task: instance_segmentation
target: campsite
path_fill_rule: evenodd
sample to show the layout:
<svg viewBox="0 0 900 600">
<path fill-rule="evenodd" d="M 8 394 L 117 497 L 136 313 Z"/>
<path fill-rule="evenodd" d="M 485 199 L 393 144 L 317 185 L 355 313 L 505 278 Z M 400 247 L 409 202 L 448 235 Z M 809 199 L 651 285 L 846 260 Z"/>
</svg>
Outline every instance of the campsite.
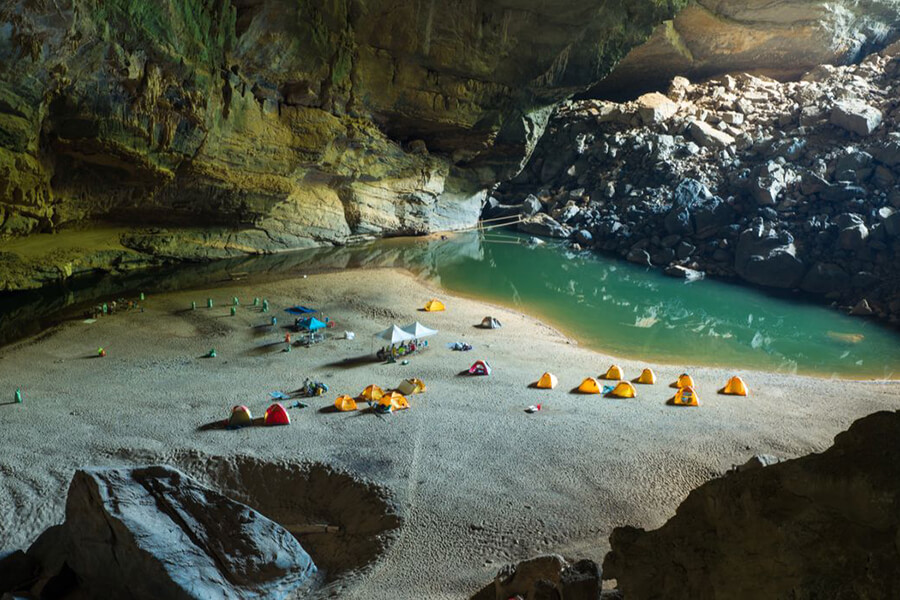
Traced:
<svg viewBox="0 0 900 600">
<path fill-rule="evenodd" d="M 662 524 L 691 489 L 754 454 L 793 456 L 822 448 L 855 418 L 881 408 L 896 408 L 896 392 L 889 386 L 846 381 L 838 404 L 816 378 L 682 364 L 651 364 L 639 357 L 614 357 L 592 351 L 533 317 L 511 309 L 450 295 L 399 270 L 334 272 L 259 284 L 248 282 L 148 296 L 143 311 L 123 312 L 88 323 L 76 318 L 51 329 L 38 345 L 25 339 L 0 350 L 0 379 L 22 381 L 23 403 L 0 407 L 5 425 L 2 470 L 30 475 L 5 481 L 0 493 L 1 537 L 11 547 L 26 547 L 47 527 L 61 521 L 71 472 L 82 465 L 171 464 L 291 526 L 322 572 L 319 597 L 420 599 L 469 597 L 503 565 L 549 551 L 602 561 L 610 529 L 625 522 L 653 528 Z M 320 329 L 322 341 L 283 353 L 286 332 L 297 340 L 294 318 L 325 320 L 338 324 Z M 417 340 L 428 347 L 389 360 L 377 350 Z M 719 394 L 736 375 L 750 392 L 747 396 Z M 322 395 L 293 394 L 318 382 L 328 388 Z M 451 351 L 446 345 L 460 340 L 472 345 L 471 352 Z M 294 305 L 318 310 L 301 316 L 282 312 Z M 440 298 L 445 311 L 421 310 L 433 298 Z M 700 397 L 699 406 L 672 406 L 676 392 L 683 403 Z M 487 314 L 503 327 L 481 327 Z M 267 298 L 268 312 L 252 302 L 254 297 Z M 107 349 L 106 357 L 85 359 L 100 347 Z M 234 316 L 229 315 L 233 296 L 241 299 Z M 304 491 L 290 483 L 303 476 Z"/>
</svg>

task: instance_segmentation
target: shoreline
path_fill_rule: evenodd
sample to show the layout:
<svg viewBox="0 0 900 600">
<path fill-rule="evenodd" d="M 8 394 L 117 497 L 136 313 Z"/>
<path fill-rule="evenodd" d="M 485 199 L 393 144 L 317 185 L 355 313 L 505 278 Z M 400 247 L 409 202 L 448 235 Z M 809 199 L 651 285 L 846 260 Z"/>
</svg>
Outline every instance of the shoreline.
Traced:
<svg viewBox="0 0 900 600">
<path fill-rule="evenodd" d="M 196 290 L 147 296 L 146 312 L 127 311 L 87 324 L 75 320 L 0 349 L 0 379 L 23 387 L 25 403 L 0 405 L 0 423 L 9 434 L 0 467 L 7 475 L 0 484 L 0 548 L 27 547 L 44 527 L 60 521 L 65 492 L 74 469 L 88 465 L 173 464 L 209 481 L 208 462 L 262 461 L 263 465 L 320 465 L 353 474 L 386 490 L 402 518 L 399 534 L 367 568 L 338 579 L 341 598 L 456 599 L 478 591 L 504 564 L 549 551 L 601 560 L 607 549 L 607 535 L 617 525 L 659 526 L 694 487 L 759 453 L 789 458 L 823 450 L 851 421 L 877 410 L 900 408 L 900 385 L 827 380 L 736 369 L 692 368 L 702 406 L 693 410 L 665 405 L 674 392 L 667 384 L 684 369 L 654 364 L 659 384 L 639 387 L 637 399 L 619 400 L 570 393 L 583 377 L 603 372 L 614 361 L 630 380 L 646 364 L 585 349 L 557 329 L 529 315 L 442 292 L 446 313 L 425 313 L 418 310 L 436 289 L 405 270 L 384 268 L 318 274 L 253 285 L 241 281 L 213 288 L 214 309 L 186 308 L 207 296 Z M 307 376 L 329 384 L 327 395 L 309 400 L 309 409 L 291 409 L 291 427 L 206 432 L 200 426 L 226 418 L 230 406 L 246 403 L 257 416 L 270 402 L 268 391 L 293 389 Z M 333 338 L 311 348 L 282 352 L 283 330 L 270 328 L 267 321 L 295 302 L 321 308 L 338 323 L 335 332 L 355 331 L 356 341 Z M 326 409 L 340 393 L 355 395 L 371 382 L 387 387 L 413 375 L 426 380 L 427 392 L 410 398 L 411 409 L 382 418 L 364 412 L 332 413 Z M 371 335 L 394 321 L 402 325 L 414 319 L 439 330 L 426 352 L 412 357 L 409 365 L 370 362 Z M 733 373 L 743 376 L 752 390 L 748 399 L 714 393 Z M 487 359 L 496 370 L 489 378 L 460 375 L 475 359 Z M 561 381 L 556 390 L 537 390 L 527 387 L 547 369 Z M 273 310 L 265 316 L 247 304 L 254 295 L 268 297 Z M 474 325 L 491 312 L 504 324 L 500 330 L 480 330 Z M 450 352 L 444 344 L 457 339 L 471 341 L 473 352 Z M 213 479 L 229 494 L 244 497 L 234 481 Z M 242 299 L 236 317 L 229 316 L 228 300 L 235 295 Z M 107 358 L 88 360 L 100 345 L 109 350 Z M 524 408 L 542 402 L 545 410 L 529 416 Z M 218 359 L 201 358 L 210 347 L 218 349 Z"/>
</svg>

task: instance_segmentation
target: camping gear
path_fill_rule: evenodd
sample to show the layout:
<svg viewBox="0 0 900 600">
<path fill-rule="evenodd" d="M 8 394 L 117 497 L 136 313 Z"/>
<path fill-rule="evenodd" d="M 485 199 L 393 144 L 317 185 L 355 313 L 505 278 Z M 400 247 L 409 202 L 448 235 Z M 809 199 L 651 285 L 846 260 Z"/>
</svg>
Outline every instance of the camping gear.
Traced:
<svg viewBox="0 0 900 600">
<path fill-rule="evenodd" d="M 617 365 L 612 365 L 603 376 L 604 379 L 611 380 L 619 380 L 624 379 L 623 373 L 621 368 Z"/>
<path fill-rule="evenodd" d="M 525 409 L 526 414 L 527 413 L 532 414 L 541 410 L 542 408 L 542 404 L 539 404 L 535 405 L 531 405 Z"/>
<path fill-rule="evenodd" d="M 476 375 L 483 375 L 487 376 L 491 374 L 491 368 L 487 361 L 481 360 L 477 360 L 468 370 L 469 374 Z"/>
<path fill-rule="evenodd" d="M 412 335 L 414 339 L 420 339 L 438 333 L 438 331 L 427 327 L 416 321 L 415 322 L 407 325 L 401 328 L 404 331 Z"/>
<path fill-rule="evenodd" d="M 426 389 L 425 383 L 421 379 L 415 378 L 404 379 L 396 388 L 399 393 L 406 395 L 410 395 L 424 392 Z"/>
<path fill-rule="evenodd" d="M 297 408 L 301 409 L 310 406 L 306 403 L 301 401 L 295 401 L 294 403 L 289 406 L 289 408 Z"/>
<path fill-rule="evenodd" d="M 317 381 L 313 381 L 306 377 L 303 384 L 297 391 L 302 395 L 307 397 L 316 396 L 320 396 L 328 391 L 328 387 L 325 383 Z"/>
<path fill-rule="evenodd" d="M 264 423 L 266 426 L 285 425 L 290 425 L 290 418 L 284 406 L 279 403 L 274 403 L 265 411 Z"/>
<path fill-rule="evenodd" d="M 364 389 L 360 396 L 363 399 L 369 401 L 379 401 L 384 394 L 384 392 L 378 385 L 371 384 Z"/>
<path fill-rule="evenodd" d="M 287 344 L 285 348 L 284 347 L 283 352 L 291 352 L 292 350 L 292 346 L 289 344 Z"/>
<path fill-rule="evenodd" d="M 482 321 L 479 326 L 480 328 L 487 329 L 496 329 L 502 327 L 500 321 L 495 318 L 490 316 L 486 316 Z"/>
<path fill-rule="evenodd" d="M 212 308 L 213 306 L 213 302 L 212 298 L 208 298 L 207 301 L 207 308 Z"/>
<path fill-rule="evenodd" d="M 472 345 L 464 342 L 460 342 L 451 342 L 447 343 L 447 348 L 456 351 L 469 351 L 473 349 Z"/>
<path fill-rule="evenodd" d="M 207 354 L 207 357 L 212 358 L 216 357 L 217 355 L 216 350 L 213 348 L 212 350 L 211 348 Z"/>
<path fill-rule="evenodd" d="M 318 310 L 303 306 L 298 305 L 285 309 L 285 312 L 296 315 L 300 315 L 316 313 Z"/>
<path fill-rule="evenodd" d="M 621 398 L 634 398 L 636 395 L 636 391 L 632 383 L 627 381 L 620 381 L 612 391 L 608 393 L 609 396 Z"/>
<path fill-rule="evenodd" d="M 384 340 L 393 345 L 414 339 L 412 335 L 399 327 L 395 323 L 392 326 L 385 330 L 375 334 L 374 337 Z"/>
<path fill-rule="evenodd" d="M 105 357 L 107 354 L 104 348 L 100 347 L 99 349 L 98 347 L 97 353 L 99 357 Z"/>
<path fill-rule="evenodd" d="M 699 406 L 699 399 L 691 386 L 685 386 L 687 387 L 680 388 L 673 398 L 672 403 L 673 405 L 684 406 Z"/>
<path fill-rule="evenodd" d="M 357 410 L 357 404 L 354 399 L 347 395 L 341 395 L 336 398 L 334 405 L 336 409 L 341 412 L 347 412 Z"/>
<path fill-rule="evenodd" d="M 424 311 L 430 312 L 445 311 L 445 306 L 440 300 L 436 299 L 432 299 L 426 303 L 424 307 Z"/>
<path fill-rule="evenodd" d="M 238 428 L 252 425 L 252 416 L 248 407 L 246 406 L 240 405 L 233 407 L 230 415 L 225 424 L 230 428 Z"/>
<path fill-rule="evenodd" d="M 400 410 L 409 408 L 408 400 L 401 394 L 397 392 L 391 392 L 385 394 L 379 399 L 378 404 L 380 406 L 390 406 L 390 410 Z"/>
<path fill-rule="evenodd" d="M 354 340 L 355 338 L 355 333 L 350 331 L 345 331 L 344 334 L 344 338 L 348 340 Z"/>
<path fill-rule="evenodd" d="M 738 376 L 733 376 L 728 381 L 725 387 L 720 390 L 720 394 L 733 395 L 746 396 L 749 394 L 749 390 L 743 380 Z"/>
<path fill-rule="evenodd" d="M 14 402 L 17 403 L 22 403 L 23 401 L 22 394 L 20 388 L 17 388 L 15 392 L 14 398 Z"/>
<path fill-rule="evenodd" d="M 635 383 L 644 384 L 655 384 L 656 380 L 656 377 L 653 371 L 649 368 L 644 368 L 641 374 L 635 381 Z"/>
<path fill-rule="evenodd" d="M 295 326 L 300 330 L 313 332 L 326 327 L 326 323 L 314 317 L 308 317 L 306 318 L 299 319 L 295 322 Z"/>
<path fill-rule="evenodd" d="M 291 398 L 291 396 L 280 391 L 274 391 L 269 393 L 269 396 L 274 399 L 279 400 L 286 400 Z"/>
<path fill-rule="evenodd" d="M 578 392 L 586 394 L 597 394 L 601 393 L 601 387 L 597 379 L 590 377 L 586 377 L 577 389 Z"/>
<path fill-rule="evenodd" d="M 689 387 L 694 388 L 694 382 L 691 376 L 687 373 L 683 373 L 670 387 L 682 388 Z"/>
<path fill-rule="evenodd" d="M 542 389 L 551 389 L 555 388 L 558 383 L 557 377 L 551 373 L 545 372 L 535 384 L 535 387 Z"/>
</svg>

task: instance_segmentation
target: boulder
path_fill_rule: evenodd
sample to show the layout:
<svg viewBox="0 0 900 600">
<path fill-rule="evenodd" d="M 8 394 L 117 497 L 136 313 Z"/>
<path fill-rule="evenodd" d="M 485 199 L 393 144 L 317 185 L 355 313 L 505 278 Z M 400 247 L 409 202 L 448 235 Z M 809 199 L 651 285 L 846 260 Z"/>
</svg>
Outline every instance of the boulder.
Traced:
<svg viewBox="0 0 900 600">
<path fill-rule="evenodd" d="M 66 563 L 77 576 L 81 588 L 90 597 L 125 597 L 138 599 L 261 598 L 283 598 L 306 585 L 317 571 L 313 561 L 289 531 L 249 507 L 204 486 L 177 470 L 165 465 L 133 468 L 96 468 L 77 471 L 70 486 L 66 506 L 66 519 L 59 536 L 66 549 Z"/>
<path fill-rule="evenodd" d="M 533 195 L 529 194 L 522 203 L 520 211 L 522 216 L 529 217 L 536 215 L 543 209 L 543 205 L 539 199 Z"/>
<path fill-rule="evenodd" d="M 858 250 L 864 246 L 865 242 L 869 235 L 869 230 L 863 223 L 857 223 L 841 230 L 839 234 L 839 246 L 843 249 L 853 251 Z"/>
<path fill-rule="evenodd" d="M 699 181 L 689 178 L 682 181 L 675 190 L 672 197 L 672 207 L 664 219 L 664 224 L 669 235 L 690 235 L 694 234 L 702 238 L 713 234 L 720 228 L 729 224 L 733 218 L 733 209 L 719 197 L 713 196 L 709 189 Z"/>
<path fill-rule="evenodd" d="M 648 252 L 645 250 L 637 248 L 632 248 L 625 257 L 630 262 L 644 266 L 651 266 L 651 258 Z"/>
<path fill-rule="evenodd" d="M 801 289 L 808 292 L 822 295 L 834 292 L 841 292 L 845 290 L 849 287 L 850 279 L 848 273 L 841 267 L 832 263 L 818 262 L 808 271 L 801 284 Z"/>
<path fill-rule="evenodd" d="M 735 138 L 724 132 L 719 130 L 704 122 L 699 120 L 692 120 L 689 125 L 688 132 L 692 139 L 698 144 L 703 147 L 718 149 L 731 146 L 735 143 Z"/>
<path fill-rule="evenodd" d="M 518 230 L 531 234 L 545 237 L 560 238 L 568 238 L 571 231 L 568 227 L 562 225 L 545 213 L 539 213 L 518 223 Z"/>
<path fill-rule="evenodd" d="M 874 312 L 867 300 L 868 299 L 863 298 L 852 308 L 849 314 L 855 316 L 871 316 Z"/>
<path fill-rule="evenodd" d="M 868 136 L 881 124 L 883 116 L 880 110 L 859 100 L 848 100 L 837 102 L 831 112 L 830 122 L 848 131 L 861 136 Z"/>
<path fill-rule="evenodd" d="M 889 236 L 895 238 L 900 237 L 900 210 L 890 215 L 883 221 L 885 233 Z"/>
<path fill-rule="evenodd" d="M 601 593 L 601 571 L 599 565 L 590 560 L 581 560 L 573 564 L 569 563 L 559 555 L 551 554 L 528 559 L 514 565 L 506 565 L 498 572 L 493 585 L 488 587 L 475 597 L 479 600 L 506 600 L 517 597 L 526 598 L 530 600 L 546 599 L 561 600 L 597 600 Z"/>
<path fill-rule="evenodd" d="M 780 232 L 758 219 L 752 226 L 741 233 L 736 250 L 735 269 L 740 277 L 755 284 L 772 287 L 791 288 L 798 284 L 804 273 L 804 265 L 797 255 L 792 236 L 786 232 Z"/>
<path fill-rule="evenodd" d="M 665 95 L 657 92 L 652 92 L 640 96 L 636 101 L 638 108 L 638 113 L 644 123 L 649 125 L 660 123 L 669 119 L 677 112 L 677 105 Z"/>
<path fill-rule="evenodd" d="M 893 598 L 900 587 L 900 491 L 900 412 L 879 412 L 856 421 L 848 430 L 836 436 L 832 447 L 820 453 L 714 479 L 692 491 L 667 523 L 652 532 L 630 527 L 617 527 L 610 537 L 611 550 L 603 562 L 603 576 L 615 579 L 625 598 L 664 598 L 668 600 L 790 598 Z"/>
</svg>

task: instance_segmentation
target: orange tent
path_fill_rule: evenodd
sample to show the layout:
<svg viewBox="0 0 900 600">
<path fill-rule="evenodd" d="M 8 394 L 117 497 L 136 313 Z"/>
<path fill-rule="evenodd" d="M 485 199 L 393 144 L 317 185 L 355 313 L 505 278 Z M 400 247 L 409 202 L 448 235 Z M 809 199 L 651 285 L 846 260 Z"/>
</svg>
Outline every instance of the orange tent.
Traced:
<svg viewBox="0 0 900 600">
<path fill-rule="evenodd" d="M 619 380 L 624 379 L 623 373 L 621 368 L 616 365 L 612 365 L 603 377 L 604 379 L 611 380 Z"/>
<path fill-rule="evenodd" d="M 577 389 L 578 392 L 586 394 L 600 394 L 602 390 L 602 387 L 598 380 L 592 377 L 586 377 Z"/>
<path fill-rule="evenodd" d="M 672 401 L 672 404 L 679 406 L 693 406 L 695 407 L 699 405 L 699 400 L 692 387 L 687 386 L 679 389 Z"/>
<path fill-rule="evenodd" d="M 744 381 L 739 376 L 733 376 L 728 381 L 725 387 L 720 390 L 720 394 L 733 395 L 746 396 L 749 394 L 749 390 Z"/>
<path fill-rule="evenodd" d="M 401 394 L 397 392 L 391 392 L 384 395 L 379 401 L 379 405 L 382 407 L 390 407 L 391 410 L 399 410 L 406 409 L 410 407 L 407 399 Z"/>
<path fill-rule="evenodd" d="M 558 383 L 556 376 L 546 371 L 535 384 L 535 387 L 542 389 L 553 389 Z"/>
<path fill-rule="evenodd" d="M 384 394 L 384 391 L 378 386 L 373 384 L 366 387 L 361 394 L 361 398 L 368 401 L 379 401 Z"/>
<path fill-rule="evenodd" d="M 691 376 L 686 373 L 684 373 L 678 377 L 677 381 L 673 383 L 670 387 L 681 388 L 689 387 L 694 388 L 694 382 Z"/>
<path fill-rule="evenodd" d="M 612 391 L 608 395 L 612 397 L 625 398 L 634 398 L 636 395 L 636 391 L 632 383 L 625 381 L 620 381 Z"/>
<path fill-rule="evenodd" d="M 633 382 L 641 384 L 655 384 L 656 380 L 656 377 L 653 371 L 649 368 L 644 368 L 640 376 Z"/>
<path fill-rule="evenodd" d="M 290 425 L 290 417 L 282 404 L 276 403 L 270 406 L 265 412 L 264 423 L 267 426 L 282 425 Z"/>
<path fill-rule="evenodd" d="M 248 407 L 241 405 L 233 407 L 230 417 L 227 422 L 227 427 L 237 428 L 252 425 L 252 416 Z"/>
<path fill-rule="evenodd" d="M 338 396 L 334 403 L 335 407 L 338 411 L 345 412 L 357 410 L 357 404 L 355 400 L 351 397 L 347 395 Z"/>
</svg>

